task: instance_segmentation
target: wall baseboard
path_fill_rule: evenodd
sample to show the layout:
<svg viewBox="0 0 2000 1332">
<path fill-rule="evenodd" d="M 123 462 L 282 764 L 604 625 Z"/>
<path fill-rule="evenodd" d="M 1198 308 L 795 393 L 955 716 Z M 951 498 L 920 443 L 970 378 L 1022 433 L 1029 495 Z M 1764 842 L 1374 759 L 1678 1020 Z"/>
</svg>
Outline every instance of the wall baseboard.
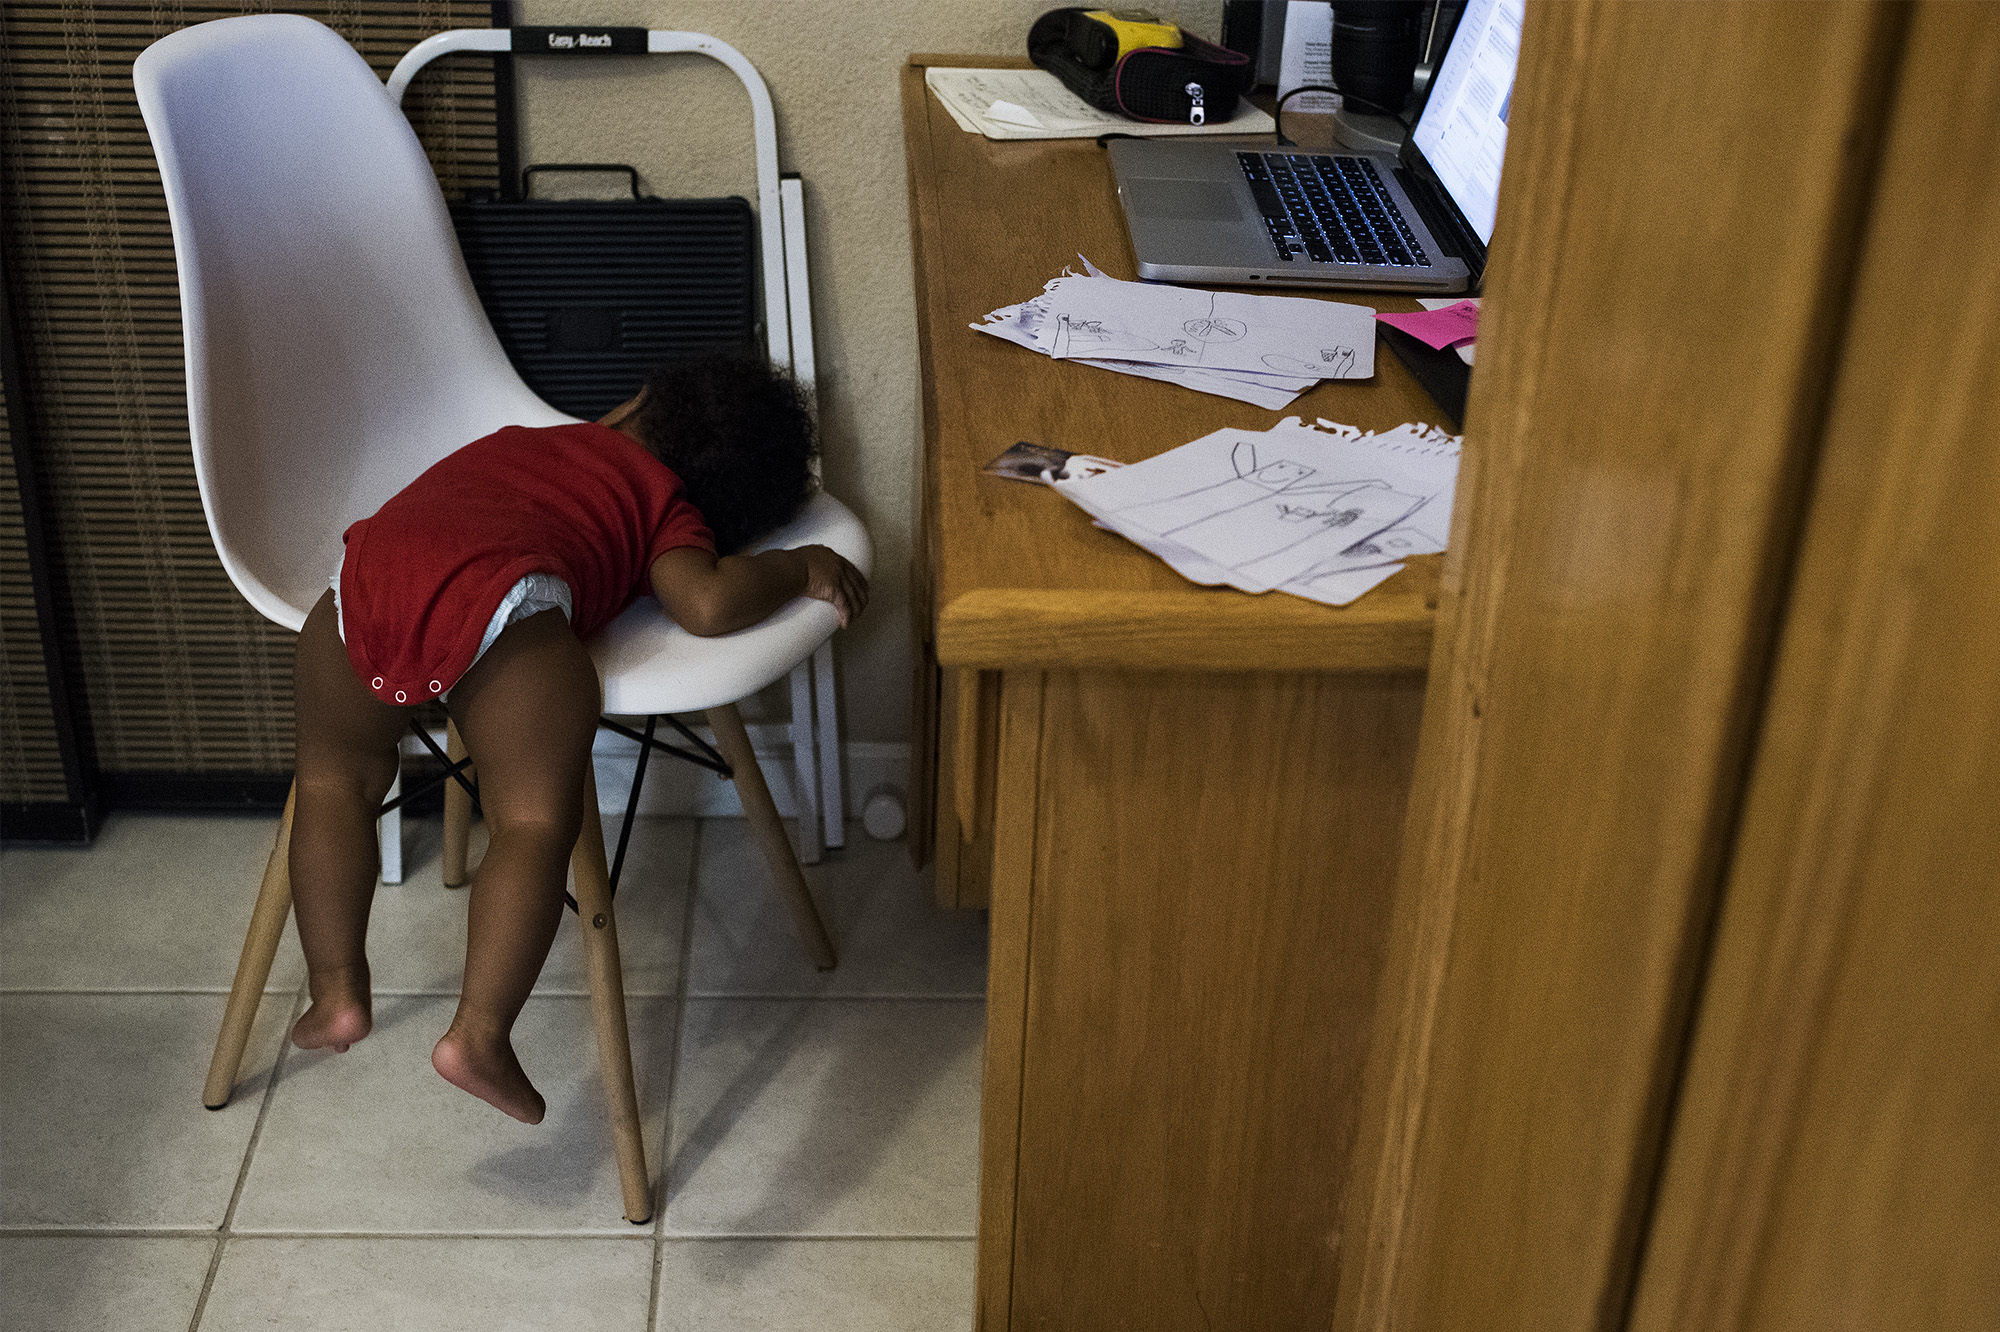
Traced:
<svg viewBox="0 0 2000 1332">
<path fill-rule="evenodd" d="M 90 843 L 105 817 L 102 800 L 93 799 L 79 802 L 0 802 L 0 844 L 24 844 L 47 843 L 85 845 Z"/>
<path fill-rule="evenodd" d="M 648 765 L 639 811 L 643 816 L 740 817 L 743 812 L 733 784 L 706 770 L 656 753 Z M 843 790 L 846 818 L 857 819 L 868 793 L 882 785 L 894 786 L 907 799 L 910 746 L 904 742 L 846 742 Z M 793 817 L 798 807 L 790 729 L 786 722 L 748 725 L 746 730 L 781 817 Z M 593 753 L 601 814 L 608 818 L 622 817 L 639 749 L 637 742 L 601 729 Z M 696 728 L 697 734 L 712 742 L 706 728 Z"/>
</svg>

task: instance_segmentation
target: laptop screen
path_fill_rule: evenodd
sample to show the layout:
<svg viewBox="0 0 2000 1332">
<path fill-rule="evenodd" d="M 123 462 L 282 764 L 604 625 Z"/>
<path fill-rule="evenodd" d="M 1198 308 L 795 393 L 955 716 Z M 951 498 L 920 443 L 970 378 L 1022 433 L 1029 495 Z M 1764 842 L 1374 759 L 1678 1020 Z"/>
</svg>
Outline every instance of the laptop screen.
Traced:
<svg viewBox="0 0 2000 1332">
<path fill-rule="evenodd" d="M 1497 199 L 1525 0 L 1469 0 L 1412 137 L 1437 178 L 1482 243 L 1490 243 L 1497 207 Z"/>
</svg>

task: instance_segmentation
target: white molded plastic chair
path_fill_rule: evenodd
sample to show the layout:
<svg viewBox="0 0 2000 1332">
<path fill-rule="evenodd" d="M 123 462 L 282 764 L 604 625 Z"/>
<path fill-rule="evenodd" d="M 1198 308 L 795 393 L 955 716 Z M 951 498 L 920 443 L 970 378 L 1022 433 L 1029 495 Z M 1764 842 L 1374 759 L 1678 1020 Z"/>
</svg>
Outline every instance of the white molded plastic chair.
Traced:
<svg viewBox="0 0 2000 1332">
<path fill-rule="evenodd" d="M 810 394 L 817 372 L 812 343 L 802 181 L 780 173 L 775 116 L 767 88 L 752 64 L 732 47 L 702 33 L 656 30 L 642 33 L 647 54 L 700 54 L 722 63 L 741 80 L 750 101 L 763 272 L 784 277 L 762 283 L 767 354 L 772 364 L 787 367 Z M 824 848 L 844 846 L 841 751 L 832 642 L 827 640 L 792 669 L 790 738 L 793 745 L 799 857 L 807 863 L 818 863 Z M 453 52 L 551 54 L 556 48 L 544 34 L 529 36 L 515 29 L 451 29 L 424 39 L 402 57 L 387 81 L 388 93 L 400 104 L 412 80 L 430 61 Z M 468 800 L 455 785 L 446 789 L 446 882 L 454 886 L 463 881 Z M 401 881 L 400 814 L 390 810 L 383 818 L 383 881 Z M 579 41 L 569 57 L 594 60 L 591 42 Z M 619 715 L 624 698 L 608 697 L 607 710 Z M 608 42 L 610 32 L 639 31 L 598 28 L 594 35 Z M 627 812 L 636 806 L 639 785 L 636 775 Z M 663 659 L 654 669 L 672 669 L 677 664 Z M 615 890 L 619 871 L 614 864 L 611 878 Z M 575 31 L 585 33 L 598 25 L 580 25 Z"/>
<path fill-rule="evenodd" d="M 551 425 L 571 420 L 530 393 L 508 362 L 470 285 L 434 173 L 395 100 L 352 48 L 328 28 L 301 16 L 255 15 L 196 25 L 155 42 L 134 64 L 134 81 L 169 200 L 183 307 L 190 428 L 199 486 L 215 547 L 236 588 L 267 618 L 297 631 L 337 565 L 342 534 L 443 455 L 506 424 Z M 706 711 L 781 891 L 816 962 L 830 967 L 834 956 L 733 705 L 807 661 L 837 627 L 832 606 L 800 598 L 761 625 L 720 639 L 697 639 L 673 625 L 646 599 L 589 644 L 603 680 L 607 711 L 635 716 Z M 574 864 L 602 1063 L 628 1219 L 646 1221 L 652 1212 L 627 1041 L 616 937 L 593 782 Z M 226 1104 L 289 906 L 289 802 L 249 929 L 203 1098 L 211 1108 Z M 845 507 L 823 493 L 765 545 L 828 544 L 866 571 L 872 554 L 865 531 Z M 784 282 L 766 263 L 765 287 Z"/>
</svg>

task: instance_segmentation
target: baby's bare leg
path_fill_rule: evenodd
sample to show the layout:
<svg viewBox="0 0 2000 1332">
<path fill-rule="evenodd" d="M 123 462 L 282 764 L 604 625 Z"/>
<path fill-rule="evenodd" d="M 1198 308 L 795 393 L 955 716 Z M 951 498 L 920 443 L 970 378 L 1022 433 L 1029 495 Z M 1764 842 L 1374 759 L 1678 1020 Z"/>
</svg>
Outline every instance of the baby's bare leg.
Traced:
<svg viewBox="0 0 2000 1332">
<path fill-rule="evenodd" d="M 341 1052 L 368 1034 L 373 1019 L 364 938 L 380 865 L 376 826 L 381 803 L 395 778 L 399 734 L 411 709 L 381 703 L 356 679 L 338 631 L 330 592 L 312 609 L 298 639 L 295 668 L 296 790 L 289 864 L 298 930 L 307 961 L 312 1005 L 293 1028 L 292 1041 L 304 1048 L 330 1047 Z"/>
<path fill-rule="evenodd" d="M 560 613 L 549 610 L 509 627 L 451 692 L 450 709 L 479 774 L 480 802 L 489 833 L 488 848 L 472 880 L 467 955 L 461 1001 L 450 1028 L 434 1049 L 433 1064 L 444 1078 L 526 1123 L 540 1122 L 545 1103 L 521 1068 L 510 1042 L 511 1029 L 545 961 L 561 917 L 567 865 L 581 826 L 583 783 L 598 716 L 599 682 L 588 656 Z"/>
</svg>

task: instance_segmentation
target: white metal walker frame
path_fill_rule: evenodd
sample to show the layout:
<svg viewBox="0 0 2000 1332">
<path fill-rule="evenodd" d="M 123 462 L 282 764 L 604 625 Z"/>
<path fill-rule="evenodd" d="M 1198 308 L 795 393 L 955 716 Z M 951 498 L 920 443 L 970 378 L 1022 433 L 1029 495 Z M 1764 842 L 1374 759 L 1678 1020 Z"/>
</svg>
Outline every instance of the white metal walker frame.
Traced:
<svg viewBox="0 0 2000 1332">
<path fill-rule="evenodd" d="M 762 256 L 760 283 L 764 299 L 767 351 L 772 364 L 788 370 L 810 398 L 815 385 L 802 180 L 779 171 L 775 118 L 767 86 L 752 64 L 737 49 L 708 35 L 684 31 L 648 30 L 647 54 L 700 54 L 722 63 L 740 79 L 751 101 Z M 790 680 L 799 856 L 803 863 L 819 863 L 825 848 L 844 846 L 842 773 L 833 648 L 830 639 L 791 671 Z M 386 82 L 387 92 L 399 107 L 413 76 L 434 59 L 457 52 L 516 53 L 514 29 L 452 29 L 424 39 L 402 57 Z M 402 882 L 401 812 L 396 808 L 382 816 L 382 880 L 391 884 Z M 596 25 L 564 25 L 575 30 Z"/>
</svg>

